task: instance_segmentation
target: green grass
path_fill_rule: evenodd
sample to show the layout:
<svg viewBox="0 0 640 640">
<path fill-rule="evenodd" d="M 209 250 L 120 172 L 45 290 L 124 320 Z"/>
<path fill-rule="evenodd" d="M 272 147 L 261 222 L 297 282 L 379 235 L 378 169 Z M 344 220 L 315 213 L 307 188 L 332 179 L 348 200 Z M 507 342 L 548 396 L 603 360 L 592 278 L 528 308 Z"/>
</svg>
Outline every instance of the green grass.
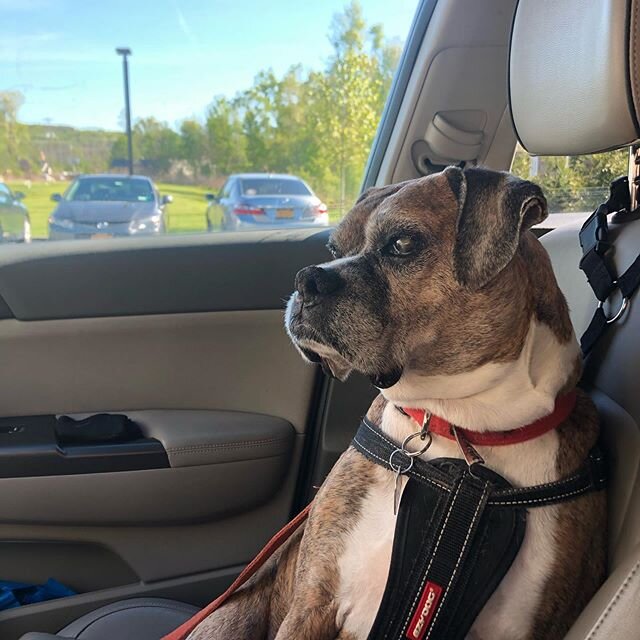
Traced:
<svg viewBox="0 0 640 640">
<path fill-rule="evenodd" d="M 159 183 L 157 187 L 162 195 L 169 194 L 173 196 L 173 202 L 166 207 L 168 231 L 174 233 L 201 232 L 206 230 L 205 219 L 206 202 L 205 194 L 211 190 L 204 187 L 187 186 Z M 15 191 L 23 191 L 26 195 L 24 202 L 30 213 L 33 238 L 48 238 L 48 218 L 56 204 L 51 201 L 51 194 L 64 192 L 70 183 L 64 182 L 54 182 L 50 183 L 34 182 L 30 185 L 24 181 L 13 181 L 8 184 Z"/>
<path fill-rule="evenodd" d="M 172 233 L 201 232 L 206 231 L 205 214 L 207 205 L 205 195 L 212 190 L 205 187 L 178 185 L 158 182 L 157 187 L 162 195 L 173 195 L 173 202 L 166 207 L 167 230 Z"/>
<path fill-rule="evenodd" d="M 173 202 L 166 207 L 167 230 L 171 233 L 179 233 L 202 232 L 206 231 L 205 217 L 206 205 L 205 194 L 211 190 L 205 187 L 179 185 L 167 183 L 158 183 L 157 187 L 162 195 L 173 195 Z M 15 191 L 23 191 L 26 195 L 24 202 L 29 211 L 32 224 L 32 234 L 34 238 L 46 239 L 48 235 L 48 218 L 56 205 L 51 200 L 51 194 L 64 192 L 68 186 L 69 182 L 54 182 L 50 183 L 34 182 L 30 185 L 24 181 L 13 181 L 8 184 Z M 341 217 L 337 208 L 329 212 L 331 224 L 336 224 Z"/>
</svg>

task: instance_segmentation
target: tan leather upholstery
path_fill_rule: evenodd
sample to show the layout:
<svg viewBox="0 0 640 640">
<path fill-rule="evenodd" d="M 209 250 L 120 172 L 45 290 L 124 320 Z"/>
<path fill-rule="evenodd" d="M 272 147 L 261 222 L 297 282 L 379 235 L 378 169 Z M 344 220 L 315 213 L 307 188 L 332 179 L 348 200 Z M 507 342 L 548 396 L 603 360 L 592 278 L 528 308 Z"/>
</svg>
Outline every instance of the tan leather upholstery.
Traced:
<svg viewBox="0 0 640 640">
<path fill-rule="evenodd" d="M 520 0 L 515 14 L 510 51 L 510 75 L 509 86 L 512 115 L 516 132 L 522 144 L 530 153 L 538 155 L 567 155 L 591 153 L 629 144 L 639 137 L 637 111 L 640 105 L 640 0 Z"/>
<path fill-rule="evenodd" d="M 637 605 L 640 594 L 640 480 L 638 473 L 640 457 L 640 299 L 636 297 L 624 317 L 594 351 L 589 361 L 586 376 L 592 387 L 592 396 L 598 407 L 603 423 L 603 433 L 610 461 L 611 479 L 609 494 L 609 578 L 573 627 L 566 640 L 629 640 L 640 637 L 640 609 Z M 577 267 L 581 254 L 578 238 L 579 222 L 562 227 L 544 236 L 542 240 L 550 254 L 559 283 L 567 298 L 577 336 L 584 331 L 595 308 L 595 299 L 583 274 Z M 621 227 L 611 226 L 616 236 L 623 230 L 616 242 L 615 262 L 619 273 L 623 272 L 640 252 L 640 220 Z M 618 300 L 614 299 L 611 304 L 617 308 Z"/>
<path fill-rule="evenodd" d="M 640 0 L 519 0 L 514 20 L 510 50 L 509 86 L 512 118 L 521 143 L 530 153 L 544 155 L 569 155 L 590 153 L 627 145 L 639 138 L 638 109 L 640 102 Z M 626 314 L 591 355 L 586 374 L 603 422 L 603 434 L 610 460 L 611 473 L 609 515 L 609 577 L 570 631 L 566 640 L 629 640 L 640 637 L 640 481 L 638 470 L 640 463 L 640 298 L 637 294 Z M 560 284 L 568 300 L 576 333 L 581 336 L 597 304 L 582 272 L 577 268 L 581 255 L 578 239 L 579 222 L 563 226 L 543 237 Z M 640 220 L 612 230 L 618 236 L 614 261 L 621 274 L 640 252 Z M 615 297 L 611 302 L 614 308 L 620 303 Z"/>
</svg>

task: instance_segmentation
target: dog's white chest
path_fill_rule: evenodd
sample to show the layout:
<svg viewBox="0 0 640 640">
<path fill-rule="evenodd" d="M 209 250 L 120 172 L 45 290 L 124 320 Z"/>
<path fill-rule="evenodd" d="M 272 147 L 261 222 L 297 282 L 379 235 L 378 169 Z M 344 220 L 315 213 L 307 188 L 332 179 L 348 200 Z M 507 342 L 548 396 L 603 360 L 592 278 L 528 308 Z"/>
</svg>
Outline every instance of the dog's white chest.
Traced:
<svg viewBox="0 0 640 640">
<path fill-rule="evenodd" d="M 378 481 L 373 483 L 363 504 L 357 525 L 351 532 L 339 563 L 340 585 L 338 595 L 338 626 L 358 639 L 366 640 L 374 621 L 383 596 L 389 569 L 396 521 L 393 511 L 394 489 L 395 485 L 393 475 L 381 468 L 378 472 Z M 535 509 L 529 515 L 526 535 L 518 556 L 500 585 L 478 617 L 472 629 L 472 637 L 495 640 L 515 640 L 526 636 L 531 627 L 542 590 L 551 572 L 556 551 L 553 536 L 557 522 L 556 506 Z M 556 480 L 555 461 L 558 441 L 554 433 L 532 445 L 513 447 L 508 451 L 500 451 L 492 455 L 492 465 L 496 471 L 508 475 L 521 487 Z M 438 440 L 428 452 L 428 458 L 456 457 L 460 454 L 453 442 Z"/>
<path fill-rule="evenodd" d="M 350 534 L 338 567 L 340 579 L 337 620 L 338 626 L 351 634 L 359 640 L 366 639 L 372 626 L 383 596 L 389 570 L 396 519 L 393 513 L 394 482 L 391 474 L 380 469 L 380 480 L 372 485 L 362 505 L 361 515 L 356 526 Z"/>
<path fill-rule="evenodd" d="M 338 627 L 352 635 L 358 640 L 366 640 L 373 624 L 382 600 L 389 572 L 396 522 L 396 518 L 393 511 L 395 487 L 395 479 L 393 474 L 379 467 L 377 471 L 377 481 L 372 484 L 362 506 L 358 523 L 350 534 L 342 556 L 339 562 L 340 584 L 338 596 L 339 607 L 337 617 Z M 457 446 L 447 441 L 435 442 L 427 457 L 452 457 L 457 455 Z M 406 485 L 406 478 L 402 478 L 402 490 Z"/>
</svg>

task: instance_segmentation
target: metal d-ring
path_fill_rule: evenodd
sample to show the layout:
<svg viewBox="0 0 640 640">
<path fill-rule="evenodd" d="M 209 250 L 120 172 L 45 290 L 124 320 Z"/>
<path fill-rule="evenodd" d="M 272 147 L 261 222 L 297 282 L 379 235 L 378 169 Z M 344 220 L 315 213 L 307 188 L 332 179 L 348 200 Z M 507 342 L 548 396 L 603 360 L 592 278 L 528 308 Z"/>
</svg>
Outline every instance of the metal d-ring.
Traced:
<svg viewBox="0 0 640 640">
<path fill-rule="evenodd" d="M 400 450 L 411 459 L 419 456 L 426 452 L 431 445 L 432 441 L 432 436 L 430 432 L 422 430 L 411 434 L 406 437 L 403 442 Z M 419 437 L 423 441 L 428 437 L 426 444 L 421 449 L 412 452 L 407 450 L 407 444 L 417 437 Z"/>
<path fill-rule="evenodd" d="M 403 475 L 407 473 L 413 466 L 414 462 L 413 457 L 409 456 L 403 449 L 397 448 L 390 455 L 388 461 L 389 466 L 393 472 L 399 475 Z M 401 454 L 408 458 L 408 465 L 404 468 L 400 465 L 396 465 L 392 462 L 395 454 Z"/>
<path fill-rule="evenodd" d="M 610 324 L 614 323 L 621 318 L 624 314 L 628 306 L 629 300 L 628 298 L 623 296 L 621 304 L 617 312 L 613 316 L 608 318 L 605 316 L 606 324 Z M 604 305 L 604 301 L 598 301 L 598 309 L 602 309 Z M 617 285 L 618 281 L 617 280 L 613 282 L 613 285 Z"/>
<path fill-rule="evenodd" d="M 393 450 L 388 459 L 388 463 L 391 470 L 398 474 L 403 475 L 407 473 L 413 467 L 414 459 L 427 451 L 432 443 L 432 437 L 430 433 L 426 431 L 419 431 L 408 435 L 402 443 L 400 447 Z M 407 446 L 414 438 L 419 438 L 423 441 L 427 439 L 426 443 L 419 450 L 413 451 L 407 450 Z M 408 462 L 404 468 L 401 464 L 394 464 L 394 456 L 399 453 L 406 458 Z"/>
</svg>

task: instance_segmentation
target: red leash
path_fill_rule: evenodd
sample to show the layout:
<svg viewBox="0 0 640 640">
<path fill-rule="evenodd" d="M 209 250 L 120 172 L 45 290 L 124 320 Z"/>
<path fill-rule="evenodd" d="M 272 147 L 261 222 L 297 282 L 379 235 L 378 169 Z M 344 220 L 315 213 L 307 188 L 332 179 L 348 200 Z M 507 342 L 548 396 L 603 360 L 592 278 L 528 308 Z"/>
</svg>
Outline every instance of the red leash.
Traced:
<svg viewBox="0 0 640 640">
<path fill-rule="evenodd" d="M 160 640 L 185 640 L 195 627 L 227 601 L 232 594 L 249 580 L 264 564 L 273 554 L 280 547 L 295 533 L 308 517 L 312 505 L 310 504 L 272 538 L 262 550 L 245 568 L 225 592 L 186 622 L 169 634 L 165 636 Z"/>
</svg>

